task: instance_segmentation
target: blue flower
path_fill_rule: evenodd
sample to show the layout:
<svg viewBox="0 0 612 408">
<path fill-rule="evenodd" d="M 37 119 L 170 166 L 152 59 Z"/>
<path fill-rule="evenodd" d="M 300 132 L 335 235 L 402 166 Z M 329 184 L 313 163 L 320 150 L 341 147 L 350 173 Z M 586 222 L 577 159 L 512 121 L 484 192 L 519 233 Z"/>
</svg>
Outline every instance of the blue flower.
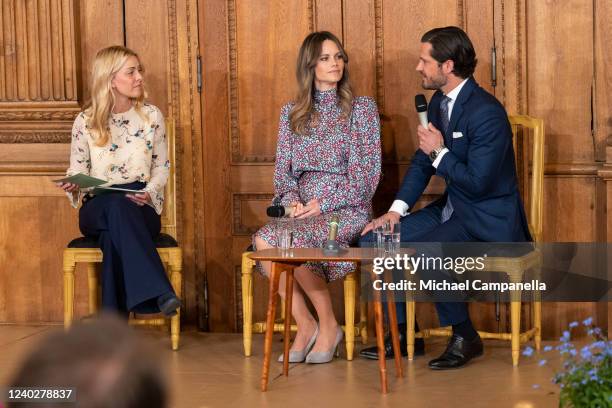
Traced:
<svg viewBox="0 0 612 408">
<path fill-rule="evenodd" d="M 541 366 L 545 365 L 547 362 L 547 360 L 545 359 L 543 359 L 539 361 L 538 365 Z"/>
<path fill-rule="evenodd" d="M 532 347 L 527 346 L 524 350 L 522 354 L 525 356 L 529 357 L 533 355 L 534 351 Z"/>
<path fill-rule="evenodd" d="M 586 346 L 582 348 L 580 354 L 581 352 L 581 357 L 586 360 L 587 359 L 589 359 L 592 355 L 591 350 L 590 352 L 590 347 Z"/>
<path fill-rule="evenodd" d="M 564 330 L 563 335 L 560 339 L 560 341 L 565 342 L 569 341 L 571 336 L 570 332 L 569 331 L 565 331 Z"/>
<path fill-rule="evenodd" d="M 547 345 L 549 346 L 545 346 L 544 349 L 545 352 L 551 351 L 553 348 L 554 347 Z"/>
<path fill-rule="evenodd" d="M 602 350 L 606 348 L 606 342 L 604 341 L 596 341 L 589 346 L 592 348 L 597 348 L 602 349 Z"/>
<path fill-rule="evenodd" d="M 570 330 L 572 328 L 578 327 L 579 323 L 576 321 L 574 321 L 570 323 L 569 326 Z"/>
<path fill-rule="evenodd" d="M 591 326 L 593 321 L 593 318 L 591 317 L 586 318 L 588 319 L 583 320 L 583 322 L 582 322 L 584 326 Z"/>
</svg>

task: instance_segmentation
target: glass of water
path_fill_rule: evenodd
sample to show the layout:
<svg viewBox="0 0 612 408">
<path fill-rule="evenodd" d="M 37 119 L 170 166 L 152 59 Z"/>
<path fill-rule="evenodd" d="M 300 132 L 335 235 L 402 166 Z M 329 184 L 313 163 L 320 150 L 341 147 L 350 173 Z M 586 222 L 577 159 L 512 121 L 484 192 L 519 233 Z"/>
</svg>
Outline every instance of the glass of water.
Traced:
<svg viewBox="0 0 612 408">
<path fill-rule="evenodd" d="M 383 226 L 379 226 L 373 229 L 373 231 L 376 253 L 377 256 L 383 256 L 384 254 L 384 249 L 383 230 Z"/>
<path fill-rule="evenodd" d="M 292 246 L 293 224 L 293 220 L 290 218 L 277 218 L 276 229 L 277 247 L 284 252 L 289 250 Z"/>
<path fill-rule="evenodd" d="M 393 224 L 388 222 L 383 225 L 382 230 L 382 243 L 384 254 L 387 256 L 393 256 L 399 252 L 401 236 L 401 224 L 400 222 Z"/>
</svg>

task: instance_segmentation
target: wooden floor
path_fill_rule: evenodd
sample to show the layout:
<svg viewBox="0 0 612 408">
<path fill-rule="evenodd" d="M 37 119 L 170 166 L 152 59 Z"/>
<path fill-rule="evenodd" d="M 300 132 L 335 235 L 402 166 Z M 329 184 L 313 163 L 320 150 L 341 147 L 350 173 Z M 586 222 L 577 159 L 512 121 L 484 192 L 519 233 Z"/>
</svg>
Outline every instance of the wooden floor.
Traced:
<svg viewBox="0 0 612 408">
<path fill-rule="evenodd" d="M 140 329 L 143 336 L 152 337 L 159 345 L 171 368 L 173 407 L 306 407 L 310 408 L 337 407 L 494 407 L 557 407 L 558 389 L 550 380 L 559 362 L 557 357 L 540 368 L 538 357 L 522 358 L 519 368 L 512 368 L 509 347 L 505 342 L 485 341 L 485 355 L 461 370 L 437 372 L 428 369 L 426 365 L 428 360 L 437 356 L 444 348 L 444 339 L 427 340 L 427 355 L 409 363 L 405 358 L 406 378 L 395 379 L 392 360 L 388 361 L 390 392 L 386 395 L 380 395 L 377 362 L 357 358 L 350 363 L 342 357 L 329 364 L 319 365 L 293 364 L 288 378 L 281 376 L 281 364 L 272 362 L 271 381 L 267 394 L 259 392 L 259 381 L 262 362 L 263 335 L 255 335 L 253 357 L 243 357 L 241 334 L 217 334 L 190 332 L 181 333 L 181 349 L 177 352 L 170 351 L 168 338 L 162 332 Z M 59 326 L 28 326 L 0 325 L 0 385 L 4 384 L 25 353 L 52 330 L 59 330 Z M 274 343 L 275 357 L 281 352 L 282 345 L 279 335 Z M 546 357 L 552 357 L 552 353 L 542 353 Z"/>
</svg>

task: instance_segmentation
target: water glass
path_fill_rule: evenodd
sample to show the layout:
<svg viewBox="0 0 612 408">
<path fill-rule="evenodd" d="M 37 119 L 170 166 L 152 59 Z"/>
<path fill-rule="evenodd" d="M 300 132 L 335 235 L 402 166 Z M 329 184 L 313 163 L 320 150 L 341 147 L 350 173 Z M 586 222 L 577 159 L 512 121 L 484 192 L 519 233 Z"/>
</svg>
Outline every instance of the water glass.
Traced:
<svg viewBox="0 0 612 408">
<path fill-rule="evenodd" d="M 292 247 L 293 223 L 291 218 L 278 218 L 276 224 L 276 229 L 277 247 L 282 250 L 285 251 Z"/>
<path fill-rule="evenodd" d="M 399 253 L 401 237 L 401 224 L 400 222 L 393 224 L 388 222 L 383 225 L 382 230 L 382 241 L 383 251 L 386 256 L 393 256 L 398 253 Z"/>
<path fill-rule="evenodd" d="M 376 253 L 376 256 L 380 256 L 379 257 L 384 255 L 384 251 L 383 230 L 383 226 L 379 226 L 373 229 L 373 230 Z"/>
</svg>

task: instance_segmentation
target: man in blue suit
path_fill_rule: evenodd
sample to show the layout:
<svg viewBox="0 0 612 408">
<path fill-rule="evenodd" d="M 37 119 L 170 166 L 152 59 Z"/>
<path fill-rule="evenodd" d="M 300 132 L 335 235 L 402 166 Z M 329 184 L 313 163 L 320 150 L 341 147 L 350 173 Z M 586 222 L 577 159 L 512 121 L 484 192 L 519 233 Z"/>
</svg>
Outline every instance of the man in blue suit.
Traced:
<svg viewBox="0 0 612 408">
<path fill-rule="evenodd" d="M 372 229 L 388 221 L 395 223 L 401 221 L 401 238 L 403 242 L 509 242 L 532 241 L 518 188 L 512 140 L 512 133 L 505 109 L 493 96 L 480 87 L 472 77 L 477 62 L 473 45 L 465 32 L 455 26 L 432 29 L 423 35 L 417 71 L 422 75 L 422 85 L 424 89 L 436 90 L 428 107 L 428 127 L 419 125 L 417 131 L 419 146 L 389 212 L 367 225 L 363 232 L 362 243 L 372 241 Z M 473 326 L 465 303 L 439 303 L 436 306 L 441 326 L 452 326 L 453 334 L 444 353 L 438 358 L 428 362 L 431 369 L 459 368 L 483 352 L 482 341 Z M 445 179 L 447 188 L 442 197 L 421 210 L 409 213 L 425 189 L 434 174 Z M 406 354 L 406 320 L 404 303 L 397 303 L 398 319 L 402 354 Z M 378 358 L 376 347 L 362 350 L 360 354 L 367 358 Z M 418 339 L 415 345 L 415 354 L 424 354 L 423 340 Z M 393 356 L 391 343 L 388 338 L 385 345 L 386 359 Z"/>
</svg>

